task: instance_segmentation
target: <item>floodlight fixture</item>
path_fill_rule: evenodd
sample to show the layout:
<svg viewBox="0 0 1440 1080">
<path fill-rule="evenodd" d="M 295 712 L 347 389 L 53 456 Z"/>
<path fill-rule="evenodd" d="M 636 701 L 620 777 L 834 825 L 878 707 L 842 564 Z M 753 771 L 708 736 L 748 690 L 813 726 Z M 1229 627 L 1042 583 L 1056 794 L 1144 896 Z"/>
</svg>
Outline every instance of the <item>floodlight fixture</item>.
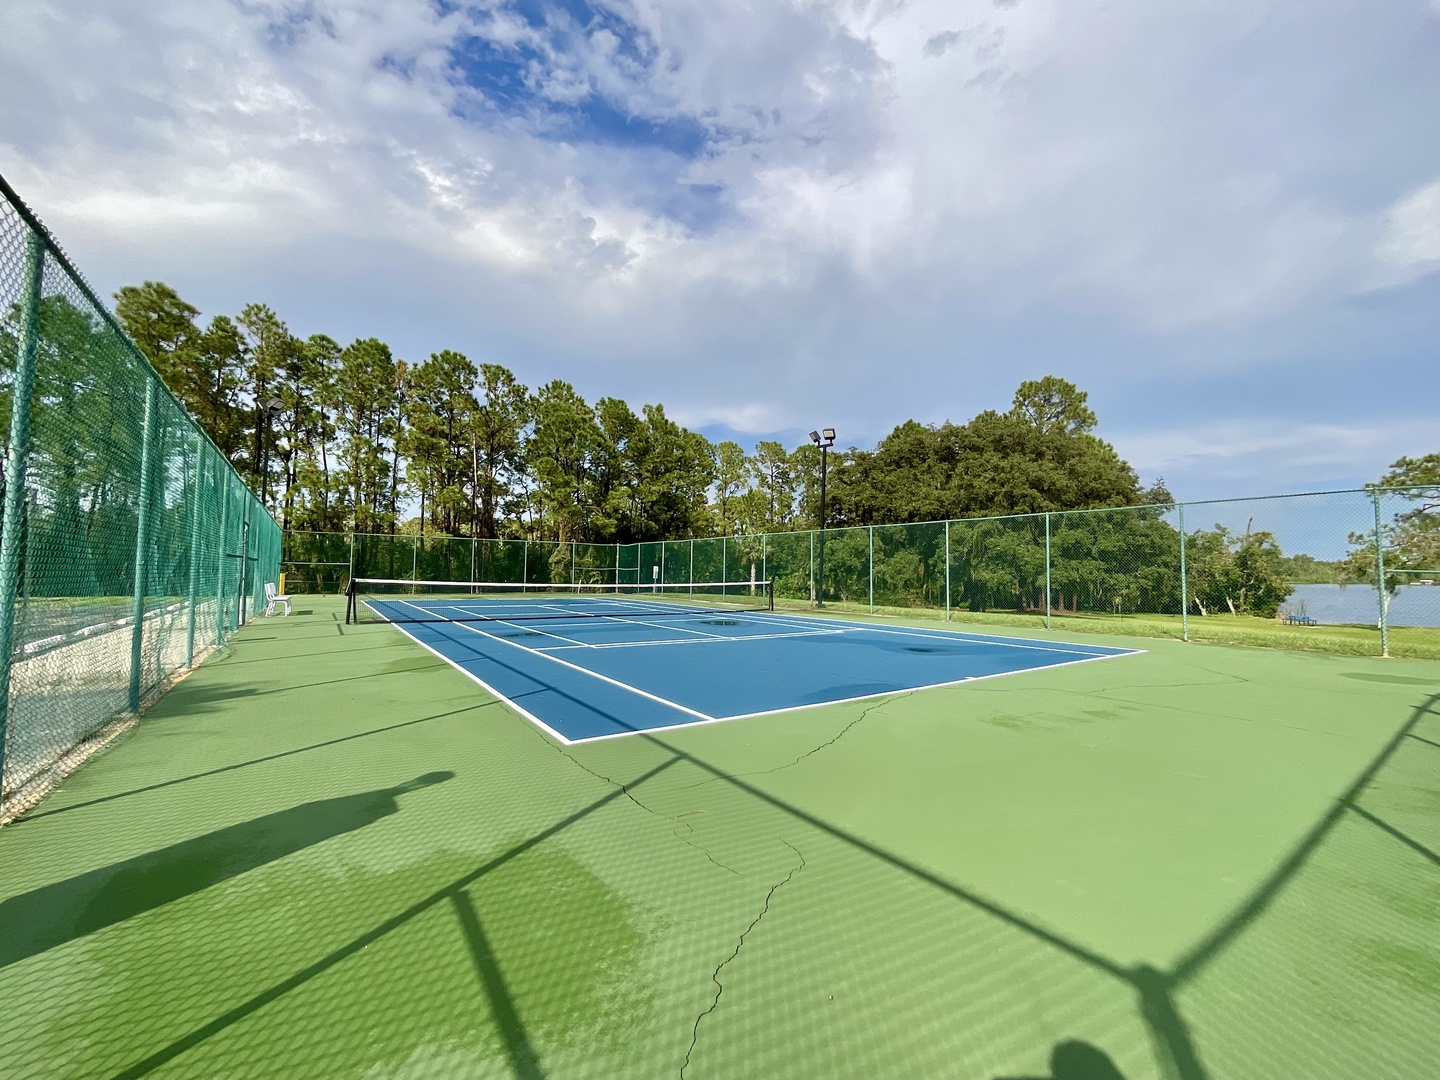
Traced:
<svg viewBox="0 0 1440 1080">
<path fill-rule="evenodd" d="M 827 443 L 833 445 L 836 437 L 835 429 L 831 428 L 824 428 L 822 434 Z"/>
<path fill-rule="evenodd" d="M 819 432 L 812 430 L 809 436 L 812 442 L 816 445 L 820 445 L 821 440 Z"/>
</svg>

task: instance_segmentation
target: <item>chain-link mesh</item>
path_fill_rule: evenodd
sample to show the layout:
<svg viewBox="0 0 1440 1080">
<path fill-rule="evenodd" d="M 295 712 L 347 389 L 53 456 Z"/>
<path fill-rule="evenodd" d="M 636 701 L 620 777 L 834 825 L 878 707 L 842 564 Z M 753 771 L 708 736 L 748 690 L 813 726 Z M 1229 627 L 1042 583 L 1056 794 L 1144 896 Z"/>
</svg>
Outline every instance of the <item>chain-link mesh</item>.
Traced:
<svg viewBox="0 0 1440 1080">
<path fill-rule="evenodd" d="M 286 575 L 285 588 L 287 592 L 318 594 L 341 594 L 350 576 L 351 552 L 349 534 L 295 530 L 285 531 L 281 569 Z"/>
<path fill-rule="evenodd" d="M 705 583 L 770 579 L 777 601 L 825 606 L 841 612 L 916 610 L 973 620 L 1053 627 L 1058 620 L 1152 635 L 1191 636 L 1274 644 L 1254 635 L 1260 619 L 1293 629 L 1285 640 L 1303 648 L 1322 645 L 1306 628 L 1331 627 L 1348 636 L 1341 651 L 1382 653 L 1396 640 L 1419 643 L 1401 652 L 1440 655 L 1440 641 L 1412 636 L 1440 626 L 1440 490 L 1391 488 L 914 523 L 622 544 L 295 533 L 287 537 L 286 565 L 301 572 L 289 586 L 295 591 L 329 580 L 320 569 L 351 549 L 358 554 L 338 569 L 363 577 L 544 583 Z"/>
<path fill-rule="evenodd" d="M 5 680 L 0 721 L 0 812 L 12 811 L 117 731 L 168 678 L 226 642 L 236 627 L 265 605 L 264 584 L 276 581 L 281 545 L 280 529 L 106 311 L 53 241 L 8 187 L 0 183 L 0 421 L 8 435 L 5 463 L 3 538 L 0 548 L 0 664 Z"/>
</svg>

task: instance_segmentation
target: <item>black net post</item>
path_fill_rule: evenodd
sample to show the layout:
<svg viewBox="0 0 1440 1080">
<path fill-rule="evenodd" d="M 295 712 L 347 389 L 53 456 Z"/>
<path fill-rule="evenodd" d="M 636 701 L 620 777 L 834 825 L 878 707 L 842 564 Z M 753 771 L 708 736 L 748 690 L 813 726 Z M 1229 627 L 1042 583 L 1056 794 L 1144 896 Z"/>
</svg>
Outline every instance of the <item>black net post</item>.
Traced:
<svg viewBox="0 0 1440 1080">
<path fill-rule="evenodd" d="M 31 409 L 33 400 L 41 282 L 43 274 L 44 250 L 39 237 L 31 232 L 27 241 L 21 329 L 15 372 L 11 417 L 10 441 L 4 479 L 3 531 L 0 535 L 0 778 L 4 775 L 9 716 L 10 681 L 13 647 L 13 628 L 19 589 L 20 557 L 24 543 L 22 520 L 26 495 L 26 467 L 29 453 Z"/>
</svg>

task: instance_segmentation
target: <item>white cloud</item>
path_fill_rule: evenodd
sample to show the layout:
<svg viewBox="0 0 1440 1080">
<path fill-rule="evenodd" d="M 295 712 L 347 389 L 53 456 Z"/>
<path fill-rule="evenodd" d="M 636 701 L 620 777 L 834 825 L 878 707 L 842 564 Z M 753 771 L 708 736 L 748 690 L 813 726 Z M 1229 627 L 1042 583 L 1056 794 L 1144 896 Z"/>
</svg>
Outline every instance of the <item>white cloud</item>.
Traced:
<svg viewBox="0 0 1440 1080">
<path fill-rule="evenodd" d="M 1440 146 L 1427 137 L 1440 104 L 1440 81 L 1413 25 L 1428 14 L 1291 0 L 1205 0 L 1174 6 L 1131 0 L 916 0 L 906 3 L 608 0 L 605 17 L 547 36 L 496 0 L 443 12 L 428 0 L 66 0 L 10 0 L 0 7 L 0 167 L 104 285 L 157 277 L 230 308 L 266 298 L 305 331 L 391 334 L 410 356 L 453 345 L 605 392 L 667 402 L 675 414 L 748 432 L 807 426 L 810 411 L 876 437 L 907 416 L 961 419 L 1008 396 L 1018 378 L 1055 371 L 1098 391 L 1186 374 L 1216 419 L 1252 429 L 1244 375 L 1307 358 L 1295 381 L 1335 380 L 1328 403 L 1312 396 L 1297 428 L 1380 431 L 1353 453 L 1393 457 L 1376 421 L 1328 423 L 1355 408 L 1343 373 L 1380 364 L 1354 311 L 1425 283 L 1440 246 Z M 566 136 L 547 109 L 597 88 L 619 115 L 706 134 L 706 151 L 686 161 L 659 148 Z M 532 108 L 497 109 L 455 77 L 455 50 L 476 39 L 531 62 L 522 82 Z M 1344 433 L 1235 453 L 1168 432 L 1136 451 L 1219 468 L 1240 459 L 1304 470 Z M 1437 390 L 1432 354 L 1415 345 L 1435 323 L 1416 316 L 1411 340 L 1391 342 L 1389 378 Z M 1349 358 L 1309 359 L 1338 339 L 1362 342 Z M 1143 409 L 1101 418 L 1134 430 Z"/>
<path fill-rule="evenodd" d="M 977 290 L 998 270 L 1025 278 L 1022 306 L 1078 295 L 1145 329 L 1262 315 L 1344 290 L 1369 272 L 1360 255 L 1374 216 L 1315 200 L 1274 172 L 1216 153 L 1216 136 L 1153 95 L 1192 78 L 1248 19 L 1249 5 L 1213 1 L 1204 16 L 1162 20 L 1143 5 L 1103 9 L 1036 2 L 1000 8 L 988 0 L 873 7 L 636 4 L 623 9 L 647 35 L 658 62 L 640 71 L 610 30 L 576 28 L 563 54 L 514 15 L 490 10 L 441 14 L 428 3 L 363 1 L 233 6 L 189 1 L 129 7 L 94 3 L 61 19 L 49 4 L 12 5 L 14 83 L 68 122 L 46 137 L 18 120 L 4 134 L 66 215 L 119 228 L 191 229 L 205 224 L 216 240 L 337 233 L 424 243 L 436 256 L 546 273 L 574 288 L 630 283 L 635 313 L 644 314 L 652 278 L 806 289 L 825 263 L 884 285 L 916 272 Z M 569 102 L 598 85 L 635 115 L 702 117 L 712 131 L 729 133 L 681 174 L 684 182 L 720 184 L 741 216 L 705 238 L 691 237 L 661 209 L 673 183 L 651 174 L 643 156 L 603 145 L 554 144 L 522 124 L 476 125 L 455 114 L 474 94 L 455 85 L 449 49 L 475 35 L 541 50 L 547 63 L 532 85 L 545 98 Z M 1382 249 L 1392 260 L 1406 241 L 1389 238 Z M 48 62 L 68 46 L 69 65 Z"/>
<path fill-rule="evenodd" d="M 771 403 L 752 402 L 738 405 L 719 404 L 697 407 L 684 407 L 672 411 L 671 418 L 684 426 L 692 428 L 708 428 L 719 424 L 738 433 L 760 436 L 788 428 L 795 428 L 805 422 L 789 410 Z"/>
<path fill-rule="evenodd" d="M 1398 415 L 1380 424 L 1347 424 L 1290 422 L 1271 416 L 1232 418 L 1181 428 L 1122 435 L 1114 439 L 1116 447 L 1144 477 L 1163 476 L 1180 497 L 1205 498 L 1231 494 L 1274 494 L 1312 483 L 1345 486 L 1374 482 L 1392 459 L 1406 453 L 1422 453 L 1434 442 L 1435 430 L 1433 417 Z M 1292 481 L 1288 486 L 1274 487 L 1274 462 L 1281 460 Z"/>
<path fill-rule="evenodd" d="M 1377 252 L 1381 258 L 1401 269 L 1416 268 L 1440 262 L 1440 178 L 1397 202 L 1384 217 L 1384 232 Z"/>
</svg>

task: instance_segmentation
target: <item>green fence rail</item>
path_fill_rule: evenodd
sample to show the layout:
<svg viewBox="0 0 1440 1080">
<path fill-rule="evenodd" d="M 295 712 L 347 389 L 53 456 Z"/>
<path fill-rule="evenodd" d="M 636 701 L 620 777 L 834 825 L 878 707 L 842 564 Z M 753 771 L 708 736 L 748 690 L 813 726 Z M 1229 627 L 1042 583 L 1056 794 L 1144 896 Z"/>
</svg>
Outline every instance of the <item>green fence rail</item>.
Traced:
<svg viewBox="0 0 1440 1080">
<path fill-rule="evenodd" d="M 1148 616 L 1173 623 L 1174 636 L 1188 639 L 1197 619 L 1213 629 L 1219 619 L 1257 617 L 1297 625 L 1350 625 L 1375 629 L 1374 652 L 1388 654 L 1391 626 L 1440 628 L 1440 573 L 1425 568 L 1440 566 L 1440 492 L 1432 488 L 1370 488 L 1266 497 L 614 545 L 396 535 L 287 532 L 284 557 L 289 591 L 341 592 L 349 576 L 461 581 L 667 583 L 772 579 L 777 601 L 863 612 L 928 610 L 945 618 L 1004 616 L 1007 622 L 1052 627 L 1057 618 L 1125 618 Z"/>
<path fill-rule="evenodd" d="M 264 583 L 275 579 L 282 543 L 279 527 L 163 383 L 48 233 L 4 180 L 0 178 L 0 429 L 8 433 L 3 472 L 3 529 L 0 544 L 0 817 L 12 813 L 126 724 L 168 679 L 226 644 L 239 625 L 264 606 Z"/>
</svg>

